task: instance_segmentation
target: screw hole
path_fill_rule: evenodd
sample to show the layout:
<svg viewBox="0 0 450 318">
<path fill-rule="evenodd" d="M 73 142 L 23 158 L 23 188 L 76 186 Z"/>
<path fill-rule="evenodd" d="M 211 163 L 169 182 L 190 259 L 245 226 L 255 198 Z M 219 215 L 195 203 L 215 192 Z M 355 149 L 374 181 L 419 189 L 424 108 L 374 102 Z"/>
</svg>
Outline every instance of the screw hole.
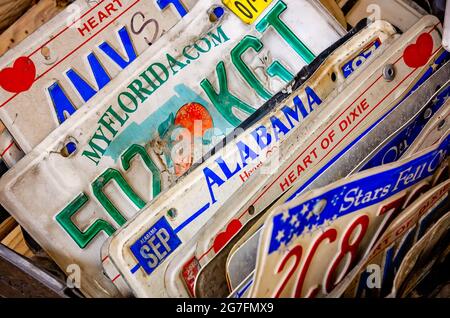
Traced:
<svg viewBox="0 0 450 318">
<path fill-rule="evenodd" d="M 167 212 L 168 217 L 172 219 L 175 219 L 177 216 L 177 210 L 174 208 L 170 208 Z"/>
<path fill-rule="evenodd" d="M 249 215 L 254 215 L 255 211 L 255 209 L 253 205 L 249 207 L 248 210 Z"/>
<path fill-rule="evenodd" d="M 223 8 L 223 7 L 218 6 L 214 8 L 213 8 L 209 14 L 209 19 L 212 23 L 216 22 L 223 16 L 225 12 Z"/>
<path fill-rule="evenodd" d="M 427 108 L 424 113 L 424 119 L 429 119 L 431 117 L 433 113 L 431 109 L 429 108 Z"/>
<path fill-rule="evenodd" d="M 395 77 L 395 70 L 394 65 L 390 64 L 389 64 L 385 66 L 383 70 L 383 76 L 385 80 L 389 82 L 393 80 Z"/>
<path fill-rule="evenodd" d="M 337 79 L 337 76 L 335 72 L 334 71 L 331 75 L 331 79 L 334 83 Z"/>
<path fill-rule="evenodd" d="M 43 57 L 47 60 L 49 60 L 51 55 L 50 53 L 50 49 L 47 47 L 45 46 L 41 48 L 41 53 Z"/>
<path fill-rule="evenodd" d="M 325 199 L 323 199 L 318 202 L 317 202 L 313 208 L 312 213 L 317 216 L 321 216 L 320 215 L 324 210 L 327 204 L 327 200 Z"/>
<path fill-rule="evenodd" d="M 71 141 L 67 143 L 60 152 L 63 157 L 68 157 L 72 154 L 76 152 L 77 148 L 76 143 L 75 143 Z"/>
<path fill-rule="evenodd" d="M 438 131 L 441 131 L 444 127 L 446 123 L 446 120 L 445 119 L 443 120 L 440 122 L 439 121 L 438 127 Z"/>
</svg>

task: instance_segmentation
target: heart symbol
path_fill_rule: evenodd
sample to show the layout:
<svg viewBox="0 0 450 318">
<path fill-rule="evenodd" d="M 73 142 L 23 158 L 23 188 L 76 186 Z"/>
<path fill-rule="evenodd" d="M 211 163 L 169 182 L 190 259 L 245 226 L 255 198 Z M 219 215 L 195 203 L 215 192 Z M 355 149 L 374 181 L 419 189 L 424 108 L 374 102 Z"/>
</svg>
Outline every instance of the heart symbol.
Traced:
<svg viewBox="0 0 450 318">
<path fill-rule="evenodd" d="M 19 93 L 28 90 L 32 85 L 35 79 L 36 73 L 36 69 L 34 64 L 32 60 L 27 57 L 19 57 L 14 63 L 12 67 L 8 67 L 0 71 L 0 86 L 5 90 L 12 93 Z"/>
<path fill-rule="evenodd" d="M 417 40 L 415 44 L 410 45 L 404 50 L 403 58 L 406 64 L 407 65 L 412 68 L 418 68 L 424 66 L 429 60 L 431 56 L 433 47 L 433 40 L 430 34 L 426 33 L 420 35 Z"/>
<path fill-rule="evenodd" d="M 237 232 L 241 229 L 242 225 L 240 221 L 236 219 L 230 222 L 225 231 L 219 234 L 214 241 L 213 248 L 214 248 L 214 252 L 217 253 L 222 249 L 222 247 L 226 245 Z"/>
</svg>

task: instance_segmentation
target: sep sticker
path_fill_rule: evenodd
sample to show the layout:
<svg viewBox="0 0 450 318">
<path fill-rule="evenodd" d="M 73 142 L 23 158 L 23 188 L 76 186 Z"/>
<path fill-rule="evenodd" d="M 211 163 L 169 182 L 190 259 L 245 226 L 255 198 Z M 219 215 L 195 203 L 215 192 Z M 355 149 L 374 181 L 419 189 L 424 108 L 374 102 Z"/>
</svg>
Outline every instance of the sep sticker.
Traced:
<svg viewBox="0 0 450 318">
<path fill-rule="evenodd" d="M 167 221 L 163 216 L 159 221 L 154 224 L 143 236 L 130 247 L 132 252 L 138 261 L 138 264 L 132 268 L 131 272 L 135 273 L 141 266 L 145 271 L 149 275 L 182 243 Z"/>
<path fill-rule="evenodd" d="M 223 0 L 223 3 L 235 14 L 244 22 L 248 24 L 252 24 L 270 4 L 273 0 Z"/>
</svg>

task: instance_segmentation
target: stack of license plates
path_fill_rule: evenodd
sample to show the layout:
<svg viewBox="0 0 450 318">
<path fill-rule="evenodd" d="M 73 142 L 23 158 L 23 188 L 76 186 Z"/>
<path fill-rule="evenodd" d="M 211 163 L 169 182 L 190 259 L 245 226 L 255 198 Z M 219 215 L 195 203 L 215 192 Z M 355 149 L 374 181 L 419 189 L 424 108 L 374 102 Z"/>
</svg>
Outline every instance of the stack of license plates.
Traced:
<svg viewBox="0 0 450 318">
<path fill-rule="evenodd" d="M 1 158 L 9 169 L 0 179 L 0 202 L 68 277 L 77 272 L 76 286 L 85 297 L 401 297 L 409 295 L 428 272 L 424 270 L 448 255 L 449 203 L 450 99 L 450 55 L 443 46 L 444 22 L 409 0 L 320 1 L 316 0 L 105 0 L 92 2 L 77 0 L 0 59 L 0 120 L 6 128 L 0 136 Z"/>
</svg>

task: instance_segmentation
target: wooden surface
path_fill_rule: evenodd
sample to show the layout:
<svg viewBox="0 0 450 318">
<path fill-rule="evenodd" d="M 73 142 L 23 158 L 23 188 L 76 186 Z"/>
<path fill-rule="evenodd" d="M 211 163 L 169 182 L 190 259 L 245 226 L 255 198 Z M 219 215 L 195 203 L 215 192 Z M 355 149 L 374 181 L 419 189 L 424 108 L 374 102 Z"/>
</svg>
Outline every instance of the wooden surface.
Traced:
<svg viewBox="0 0 450 318">
<path fill-rule="evenodd" d="M 0 32 L 2 32 L 11 25 L 31 7 L 37 0 L 0 0 Z"/>
<path fill-rule="evenodd" d="M 16 224 L 16 225 L 13 230 L 6 235 L 1 241 L 0 243 L 8 247 L 18 253 L 24 256 L 29 258 L 33 256 L 33 252 L 29 249 L 25 242 L 20 226 Z"/>
<path fill-rule="evenodd" d="M 347 23 L 344 15 L 341 9 L 335 0 L 319 0 L 322 4 L 336 19 L 346 30 L 347 27 Z"/>
<path fill-rule="evenodd" d="M 12 232 L 17 226 L 17 222 L 11 217 L 9 217 L 1 223 L 0 224 L 0 242 L 6 237 L 8 236 L 10 232 Z"/>
<path fill-rule="evenodd" d="M 56 15 L 68 5 L 68 1 L 54 0 L 41 0 L 31 7 L 7 29 L 0 35 L 0 56 L 4 54 L 7 51 L 15 46 L 23 40 L 30 34 L 36 31 L 40 27 Z"/>
</svg>

